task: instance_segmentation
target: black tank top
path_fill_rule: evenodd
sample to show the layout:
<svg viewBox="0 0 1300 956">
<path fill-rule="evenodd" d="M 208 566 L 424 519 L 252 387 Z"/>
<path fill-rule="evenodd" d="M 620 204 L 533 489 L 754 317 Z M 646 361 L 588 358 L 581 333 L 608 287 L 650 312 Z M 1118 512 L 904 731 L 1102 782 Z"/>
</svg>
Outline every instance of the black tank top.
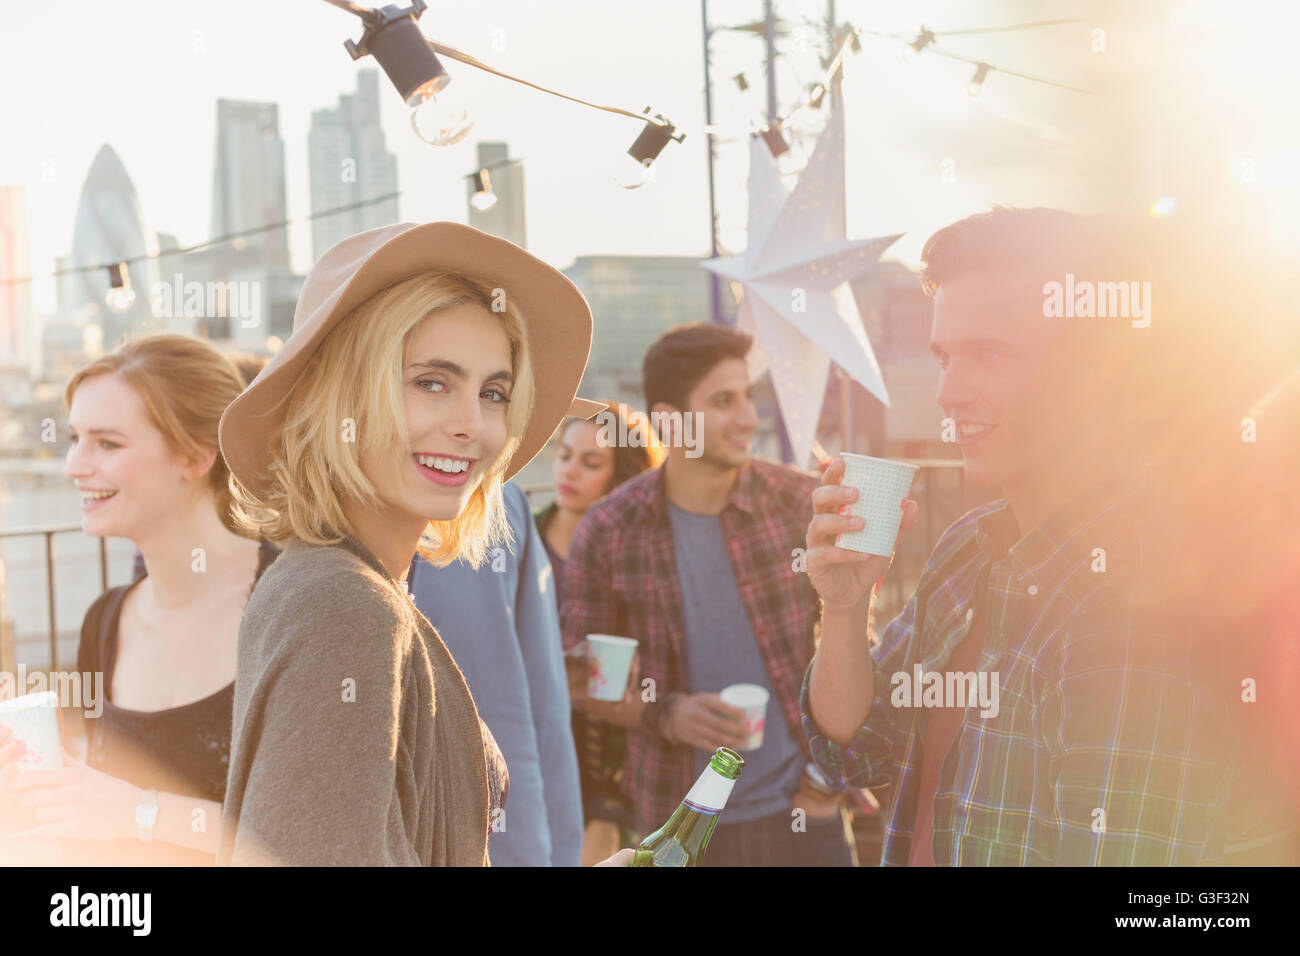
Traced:
<svg viewBox="0 0 1300 956">
<path fill-rule="evenodd" d="M 87 765 L 146 789 L 221 802 L 225 794 L 233 720 L 233 682 L 209 696 L 179 707 L 156 711 L 137 711 L 117 706 L 109 699 L 116 659 L 119 620 L 125 597 L 140 581 L 107 590 L 92 604 L 83 621 L 77 668 L 83 673 L 103 672 L 103 714 L 84 720 L 87 738 Z M 212 865 L 215 856 L 161 842 L 65 840 L 69 861 L 125 865 Z M 281 550 L 262 538 L 254 585 Z M 200 821 L 204 827 L 219 827 L 219 818 Z"/>
</svg>

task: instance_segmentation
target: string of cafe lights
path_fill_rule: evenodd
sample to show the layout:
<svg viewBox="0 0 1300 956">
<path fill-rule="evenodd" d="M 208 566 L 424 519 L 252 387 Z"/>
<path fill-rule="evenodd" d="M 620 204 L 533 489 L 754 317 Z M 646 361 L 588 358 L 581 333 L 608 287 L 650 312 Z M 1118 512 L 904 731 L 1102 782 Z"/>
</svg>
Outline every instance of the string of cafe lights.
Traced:
<svg viewBox="0 0 1300 956">
<path fill-rule="evenodd" d="M 416 135 L 433 145 L 450 145 L 463 140 L 473 125 L 466 111 L 447 90 L 451 79 L 437 58 L 438 52 L 490 73 L 579 104 L 636 119 L 646 124 L 627 153 L 637 168 L 635 183 L 624 188 L 637 188 L 649 178 L 649 167 L 671 140 L 680 142 L 686 137 L 661 115 L 650 116 L 649 106 L 641 114 L 576 98 L 506 73 L 452 47 L 424 38 L 416 22 L 427 7 L 423 0 L 414 0 L 410 7 L 367 8 L 349 0 L 325 0 L 331 4 L 359 16 L 365 28 L 360 41 L 347 40 L 344 45 L 354 60 L 372 54 L 412 110 L 411 123 Z M 111 308 L 123 312 L 135 300 L 127 268 L 130 264 L 173 255 L 183 255 L 214 245 L 285 228 L 296 220 L 284 220 L 219 236 L 188 247 L 125 258 L 111 263 L 68 267 L 45 274 L 50 277 L 106 270 L 110 281 L 105 300 Z M 494 206 L 497 198 L 491 182 L 491 170 L 519 162 L 517 158 L 477 169 L 466 177 L 475 183 L 471 204 L 481 212 Z M 308 220 L 380 203 L 401 195 L 400 191 L 309 215 Z M 0 280 L 0 287 L 34 281 L 35 275 Z"/>
<path fill-rule="evenodd" d="M 988 28 L 984 30 L 950 31 L 942 33 L 931 31 L 923 26 L 909 41 L 905 35 L 862 29 L 856 29 L 857 33 L 903 41 L 916 54 L 927 51 L 936 55 L 975 66 L 976 71 L 966 88 L 970 96 L 977 96 L 989 72 L 995 72 L 1032 82 L 1085 95 L 1097 95 L 1091 91 L 1032 74 L 996 66 L 987 62 L 953 53 L 935 46 L 935 41 L 938 36 L 980 33 L 1076 21 L 1042 21 L 1037 24 L 1027 24 L 1017 27 Z"/>
<path fill-rule="evenodd" d="M 755 128 L 752 134 L 763 137 L 774 157 L 779 157 L 790 150 L 783 132 L 797 115 L 807 110 L 820 110 L 827 91 L 835 84 L 847 53 L 857 54 L 861 52 L 861 36 L 865 35 L 902 42 L 915 55 L 926 52 L 972 65 L 976 68 L 966 88 L 969 96 L 978 97 L 989 73 L 1000 73 L 1027 81 L 1086 95 L 1096 95 L 1091 91 L 1032 74 L 997 66 L 988 62 L 956 54 L 937 47 L 934 42 L 938 37 L 997 33 L 1061 25 L 1094 22 L 1086 19 L 1071 18 L 1028 22 L 995 27 L 945 31 L 932 31 L 922 26 L 916 35 L 885 32 L 855 27 L 847 23 L 843 25 L 838 48 L 820 80 L 809 87 L 806 97 L 788 112 L 773 122 Z M 748 91 L 750 84 L 742 71 L 731 78 L 742 92 Z M 724 131 L 721 127 L 715 126 L 705 130 L 712 136 Z M 822 26 L 806 20 L 809 26 Z"/>
<path fill-rule="evenodd" d="M 650 178 L 650 167 L 670 141 L 682 142 L 686 135 L 659 113 L 652 115 L 649 105 L 640 114 L 617 106 L 603 105 L 560 92 L 496 68 L 449 45 L 425 38 L 417 22 L 427 8 L 424 0 L 415 0 L 406 9 L 393 4 L 379 9 L 364 7 L 350 0 L 324 0 L 361 18 L 364 31 L 359 41 L 347 40 L 343 46 L 354 60 L 373 55 L 411 111 L 411 128 L 420 139 L 434 146 L 452 145 L 463 140 L 473 126 L 468 109 L 459 101 L 449 75 L 438 59 L 438 53 L 496 76 L 590 108 L 635 119 L 645 125 L 627 153 L 632 182 L 615 181 L 626 189 L 638 188 Z"/>
<path fill-rule="evenodd" d="M 411 122 L 415 135 L 432 145 L 451 145 L 464 139 L 473 125 L 467 111 L 448 90 L 451 78 L 437 58 L 439 53 L 488 73 L 587 107 L 636 119 L 645 125 L 626 154 L 640 171 L 632 184 L 618 183 L 628 189 L 640 187 L 649 177 L 650 167 L 670 141 L 684 141 L 676 126 L 647 106 L 641 113 L 584 100 L 509 74 L 450 46 L 425 38 L 418 28 L 418 19 L 427 8 L 424 0 L 414 0 L 409 8 L 390 6 L 378 9 L 364 7 L 350 0 L 324 0 L 361 18 L 364 28 L 360 41 L 346 40 L 344 46 L 354 60 L 372 54 L 412 111 Z M 775 157 L 790 150 L 781 131 L 797 114 L 807 109 L 820 109 L 827 89 L 835 82 L 847 52 L 861 53 L 861 35 L 902 41 L 916 54 L 926 51 L 977 67 L 966 91 L 976 97 L 990 71 L 1091 96 L 1091 91 L 960 55 L 935 47 L 936 37 L 1002 32 L 1089 21 L 1078 19 L 1059 19 L 985 28 L 934 32 L 924 27 L 913 37 L 845 25 L 838 49 L 820 81 L 813 85 L 804 101 L 779 119 L 753 132 L 763 137 Z M 134 299 L 126 266 L 141 261 L 191 253 L 214 245 L 292 226 L 295 220 L 284 220 L 215 237 L 191 246 L 132 257 L 109 264 L 67 267 L 46 274 L 51 277 L 104 270 L 109 274 L 108 304 L 115 309 L 126 309 Z M 493 207 L 497 198 L 492 186 L 491 171 L 520 161 L 513 159 L 480 168 L 466 176 L 475 184 L 471 204 L 481 212 Z M 386 201 L 401 195 L 401 191 L 311 214 L 305 220 L 337 214 Z M 0 279 L 0 287 L 31 282 L 36 276 Z M 733 78 L 742 92 L 749 87 L 743 71 Z M 715 127 L 704 131 L 716 137 Z"/>
<path fill-rule="evenodd" d="M 649 168 L 670 141 L 682 142 L 686 135 L 659 113 L 647 119 L 652 109 L 647 106 L 640 114 L 618 107 L 598 104 L 569 95 L 502 71 L 453 47 L 423 37 L 417 22 L 426 8 L 424 0 L 414 0 L 411 7 L 366 8 L 350 0 L 324 0 L 361 18 L 365 30 L 360 41 L 346 40 L 345 47 L 354 60 L 373 54 L 412 111 L 411 122 L 416 135 L 432 145 L 451 145 L 462 140 L 473 126 L 467 110 L 449 90 L 451 79 L 437 58 L 439 53 L 496 76 L 584 106 L 636 119 L 645 125 L 627 154 L 638 169 L 633 183 L 618 183 L 628 189 L 641 187 L 649 176 Z M 924 28 L 908 44 L 916 54 L 924 50 L 976 66 L 966 90 L 976 97 L 990 71 L 1088 95 L 1090 91 L 938 49 L 934 44 L 935 37 L 1002 32 L 1084 22 L 1078 18 L 1038 21 L 987 28 L 934 32 Z M 860 36 L 864 34 L 907 42 L 907 36 L 846 26 L 839 48 L 822 81 L 814 85 L 805 101 L 779 120 L 756 129 L 776 156 L 789 150 L 780 128 L 803 109 L 819 108 L 848 50 L 861 52 Z M 490 172 L 476 171 L 476 195 L 490 204 Z M 743 92 L 749 86 L 743 72 L 733 77 Z"/>
<path fill-rule="evenodd" d="M 70 266 L 42 274 L 0 279 L 0 287 L 28 283 L 40 278 L 57 278 L 62 276 L 107 271 L 109 278 L 109 289 L 106 295 L 107 304 L 118 311 L 126 310 L 134 300 L 127 267 L 136 263 L 192 253 L 227 242 L 236 243 L 249 237 L 286 228 L 297 223 L 333 216 L 389 201 L 403 195 L 401 190 L 316 212 L 303 217 L 272 222 L 210 238 L 196 244 L 123 258 L 110 263 Z"/>
<path fill-rule="evenodd" d="M 580 99 L 501 71 L 470 55 L 422 36 L 417 21 L 426 8 L 425 0 L 414 0 L 410 7 L 387 6 L 381 9 L 368 8 L 349 0 L 325 0 L 361 18 L 364 28 L 360 41 L 346 40 L 344 47 L 354 60 L 372 54 L 411 110 L 411 124 L 416 136 L 433 145 L 451 145 L 464 139 L 473 125 L 466 110 L 448 90 L 451 79 L 437 58 L 439 53 L 500 77 L 588 107 L 636 119 L 645 125 L 627 152 L 636 170 L 632 184 L 618 183 L 626 188 L 637 188 L 650 178 L 650 166 L 669 142 L 685 139 L 673 124 L 647 106 L 641 113 Z M 115 310 L 124 311 L 134 300 L 127 266 L 166 255 L 183 255 L 209 246 L 283 228 L 295 221 L 285 220 L 213 238 L 190 247 L 137 256 L 99 265 L 66 267 L 46 274 L 51 277 L 104 270 L 110 279 L 105 301 Z M 498 200 L 491 181 L 491 170 L 519 162 L 515 159 L 483 167 L 468 175 L 475 187 L 470 203 L 481 212 L 491 208 Z M 311 219 L 382 202 L 401 194 L 397 192 L 304 217 Z M 0 280 L 0 287 L 34 281 L 35 275 Z"/>
<path fill-rule="evenodd" d="M 1091 91 L 1032 74 L 997 66 L 988 62 L 960 55 L 937 47 L 935 43 L 937 37 L 1002 32 L 1067 24 L 1087 23 L 1091 21 L 1075 18 L 1014 24 L 1006 26 L 949 31 L 932 31 L 922 26 L 916 35 L 892 33 L 845 25 L 839 49 L 827 68 L 823 79 L 812 86 L 806 99 L 779 120 L 776 125 L 783 125 L 804 109 L 819 109 L 823 98 L 840 69 L 846 52 L 861 53 L 860 36 L 864 35 L 904 42 L 914 55 L 926 52 L 972 65 L 977 68 L 967 86 L 967 93 L 973 97 L 978 96 L 989 73 L 1000 73 L 1027 81 L 1086 95 L 1096 95 Z"/>
</svg>

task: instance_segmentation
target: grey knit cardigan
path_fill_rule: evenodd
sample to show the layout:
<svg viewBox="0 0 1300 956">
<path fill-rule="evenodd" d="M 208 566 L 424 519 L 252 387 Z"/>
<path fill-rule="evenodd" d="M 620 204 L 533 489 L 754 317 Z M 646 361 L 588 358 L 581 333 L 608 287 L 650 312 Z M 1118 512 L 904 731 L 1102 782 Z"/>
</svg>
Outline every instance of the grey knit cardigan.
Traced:
<svg viewBox="0 0 1300 956">
<path fill-rule="evenodd" d="M 337 545 L 317 547 L 294 537 L 256 585 L 240 625 L 231 753 L 217 864 L 487 866 L 490 797 L 484 735 L 490 735 L 479 717 L 463 675 L 432 625 L 375 556 L 353 536 Z"/>
</svg>

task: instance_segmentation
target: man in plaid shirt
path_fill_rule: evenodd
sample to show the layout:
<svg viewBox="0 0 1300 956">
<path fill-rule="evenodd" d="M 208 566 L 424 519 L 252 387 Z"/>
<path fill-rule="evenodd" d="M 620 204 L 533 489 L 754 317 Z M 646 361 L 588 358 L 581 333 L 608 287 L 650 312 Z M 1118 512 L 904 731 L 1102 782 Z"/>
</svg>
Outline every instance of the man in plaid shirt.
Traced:
<svg viewBox="0 0 1300 956">
<path fill-rule="evenodd" d="M 815 477 L 750 455 L 749 444 L 758 423 L 746 361 L 751 337 L 726 327 L 697 323 L 671 329 L 647 351 L 643 369 L 646 403 L 651 413 L 683 412 L 692 417 L 670 421 L 665 464 L 628 481 L 587 511 L 577 530 L 566 567 L 562 630 L 567 650 L 595 632 L 636 638 L 640 673 L 634 673 L 624 701 L 612 706 L 584 699 L 579 705 L 588 713 L 630 727 L 623 785 L 634 805 L 637 828 L 643 836 L 667 821 L 719 745 L 743 750 L 742 712 L 721 702 L 719 692 L 733 683 L 760 684 L 770 692 L 762 747 L 742 752 L 747 761 L 709 845 L 706 865 L 851 865 L 855 860 L 842 795 L 818 793 L 804 776 L 812 754 L 801 728 L 799 686 L 813 653 L 819 601 L 801 564 Z"/>
<path fill-rule="evenodd" d="M 1052 280 L 1138 280 L 1109 264 L 1108 241 L 1080 218 L 1050 210 L 997 209 L 942 229 L 924 246 L 924 285 L 936 299 L 930 344 L 942 368 L 938 398 L 962 448 L 968 479 L 1002 487 L 1004 498 L 970 512 L 948 529 L 934 548 L 911 599 L 873 648 L 866 639 L 873 584 L 885 574 L 890 560 L 836 548 L 835 534 L 855 527 L 841 511 L 857 492 L 839 485 L 844 464 L 833 462 L 814 495 L 816 515 L 808 531 L 808 572 L 825 605 L 819 649 L 801 690 L 801 712 L 818 767 L 838 786 L 890 788 L 883 851 L 885 865 L 1185 865 L 1217 862 L 1223 857 L 1228 787 L 1227 698 L 1207 691 L 1189 651 L 1148 601 L 1143 553 L 1159 533 L 1142 502 L 1147 489 L 1138 466 L 1148 423 L 1132 409 L 1144 331 L 1126 317 L 1061 319 L 1043 307 Z M 994 707 L 942 698 L 957 673 L 985 681 L 997 691 Z M 915 518 L 916 504 L 905 501 L 904 530 Z"/>
</svg>

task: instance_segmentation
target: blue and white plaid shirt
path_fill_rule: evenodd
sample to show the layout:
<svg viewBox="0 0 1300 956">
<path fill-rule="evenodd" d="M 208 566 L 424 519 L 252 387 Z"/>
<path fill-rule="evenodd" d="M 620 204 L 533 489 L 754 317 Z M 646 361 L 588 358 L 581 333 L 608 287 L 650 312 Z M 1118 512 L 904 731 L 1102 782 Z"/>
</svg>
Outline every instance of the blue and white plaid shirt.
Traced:
<svg viewBox="0 0 1300 956">
<path fill-rule="evenodd" d="M 1093 487 L 1022 538 L 1005 500 L 994 501 L 961 517 L 937 542 L 912 598 L 872 649 L 876 693 L 867 719 L 845 748 L 824 738 L 809 714 L 809 666 L 801 692 L 802 720 L 817 764 L 831 783 L 843 787 L 889 787 L 882 864 L 907 865 L 915 820 L 926 710 L 891 705 L 891 676 L 902 672 L 910 682 L 915 664 L 939 673 L 968 631 L 975 601 L 985 602 L 989 631 L 978 670 L 1000 676 L 997 716 L 982 717 L 979 705 L 970 706 L 943 764 L 934 798 L 933 857 L 936 865 L 1196 865 L 1222 860 L 1230 775 L 1224 717 L 1228 701 L 1192 678 L 1178 634 L 1166 632 L 1155 615 L 1141 611 L 1143 535 L 1149 532 L 1134 495 L 1112 484 Z M 981 572 L 987 572 L 987 585 L 977 594 Z"/>
</svg>

